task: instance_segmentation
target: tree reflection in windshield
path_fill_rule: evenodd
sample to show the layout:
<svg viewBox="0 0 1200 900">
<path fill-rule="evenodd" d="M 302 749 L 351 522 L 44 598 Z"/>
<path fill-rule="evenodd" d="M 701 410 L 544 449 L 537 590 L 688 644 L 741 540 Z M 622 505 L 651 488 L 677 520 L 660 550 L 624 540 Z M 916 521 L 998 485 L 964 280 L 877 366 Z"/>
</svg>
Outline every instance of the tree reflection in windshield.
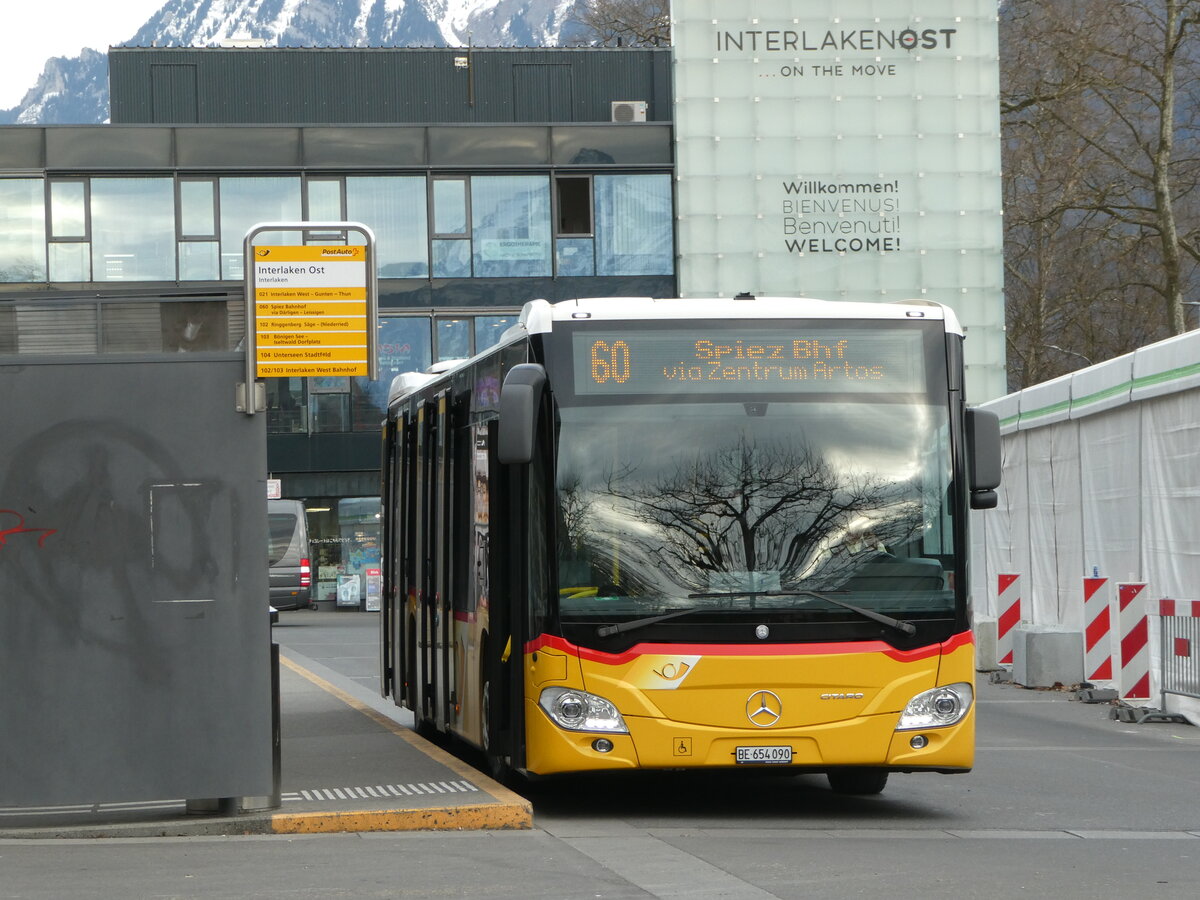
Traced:
<svg viewBox="0 0 1200 900">
<path fill-rule="evenodd" d="M 793 586 L 802 574 L 822 570 L 823 582 L 854 560 L 846 554 L 822 553 L 830 536 L 837 534 L 857 518 L 887 519 L 893 544 L 908 542 L 920 512 L 903 498 L 903 489 L 867 473 L 837 472 L 809 448 L 795 449 L 780 443 L 756 444 L 743 437 L 732 445 L 701 454 L 640 484 L 635 471 L 607 478 L 601 493 L 650 529 L 629 534 L 628 540 L 661 571 L 670 571 L 677 582 L 691 591 L 709 590 L 724 583 L 753 590 Z M 774 585 L 734 584 L 735 578 L 713 579 L 713 573 L 768 573 Z"/>
<path fill-rule="evenodd" d="M 564 418 L 559 490 L 559 574 L 565 597 L 575 588 L 581 595 L 658 598 L 665 607 L 689 594 L 719 591 L 847 590 L 864 567 L 920 542 L 931 508 L 939 509 L 946 479 L 925 486 L 913 428 L 892 433 L 875 421 L 878 436 L 864 444 L 865 420 L 859 430 L 829 429 L 822 437 L 809 440 L 795 426 L 764 425 L 763 421 L 723 421 L 725 433 L 686 422 L 644 422 L 602 432 L 595 421 L 578 423 L 574 432 Z M 862 447 L 855 455 L 841 451 L 847 441 Z"/>
</svg>

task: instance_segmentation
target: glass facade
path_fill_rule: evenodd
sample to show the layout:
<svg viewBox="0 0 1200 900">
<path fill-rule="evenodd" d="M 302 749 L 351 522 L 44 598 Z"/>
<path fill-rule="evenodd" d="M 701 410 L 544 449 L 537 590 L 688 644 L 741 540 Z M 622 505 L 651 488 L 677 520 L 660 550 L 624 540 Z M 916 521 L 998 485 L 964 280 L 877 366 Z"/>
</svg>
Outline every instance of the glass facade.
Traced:
<svg viewBox="0 0 1200 900">
<path fill-rule="evenodd" d="M 423 371 L 435 362 L 470 357 L 497 343 L 506 329 L 518 321 L 518 311 L 505 314 L 384 316 L 380 319 L 378 341 L 380 368 L 379 379 L 373 380 L 364 377 L 312 378 L 267 378 L 268 433 L 303 434 L 378 431 L 385 412 L 389 388 L 395 376 L 404 372 Z"/>
<path fill-rule="evenodd" d="M 243 240 L 249 229 L 263 222 L 361 222 L 373 231 L 382 304 L 378 324 L 379 377 L 265 378 L 269 466 L 289 498 L 305 500 L 313 542 L 316 603 L 369 610 L 379 594 L 379 500 L 373 497 L 379 431 L 394 376 L 477 354 L 498 342 L 530 296 L 553 296 L 552 279 L 591 279 L 557 287 L 558 296 L 597 291 L 599 276 L 673 276 L 674 234 L 669 156 L 653 160 L 656 171 L 637 171 L 647 160 L 630 159 L 631 172 L 605 173 L 601 159 L 593 171 L 567 172 L 563 162 L 509 172 L 415 167 L 394 171 L 287 167 L 263 173 L 247 166 L 206 171 L 190 162 L 185 170 L 110 168 L 111 174 L 62 167 L 54 176 L 30 177 L 28 166 L 0 176 L 0 352 L 19 355 L 148 354 L 238 351 L 245 335 Z M 338 235 L 296 231 L 270 234 L 270 243 L 338 243 Z M 636 292 L 628 280 L 598 286 L 614 294 Z M 82 291 L 89 300 L 71 299 L 67 293 Z"/>
<path fill-rule="evenodd" d="M 473 264 L 476 277 L 542 277 L 551 275 L 551 243 L 550 180 L 544 176 L 475 176 L 471 180 L 473 247 Z"/>
<path fill-rule="evenodd" d="M 0 180 L 0 282 L 44 282 L 46 278 L 46 235 L 44 195 L 45 187 L 41 179 L 15 178 Z"/>
<path fill-rule="evenodd" d="M 411 175 L 87 177 L 40 179 L 0 177 L 0 282 L 35 283 L 242 281 L 243 240 L 250 227 L 263 222 L 351 220 L 369 225 L 376 237 L 378 276 L 384 279 L 506 278 L 672 275 L 674 260 L 671 176 L 666 173 L 601 174 L 563 179 L 543 173 L 511 175 Z M 290 232 L 272 238 L 284 243 L 301 241 L 301 232 Z"/>
<path fill-rule="evenodd" d="M 425 278 L 429 272 L 428 231 L 426 221 L 426 182 L 424 177 L 402 177 L 375 176 L 371 177 L 350 177 L 346 179 L 346 219 L 369 224 L 376 238 L 378 274 L 380 278 Z"/>
<path fill-rule="evenodd" d="M 154 281 L 175 280 L 175 267 L 172 235 L 175 225 L 174 184 L 171 178 L 96 178 L 91 185 L 92 267 L 94 281 Z"/>
<path fill-rule="evenodd" d="M 300 177 L 231 177 L 220 179 L 220 240 L 221 278 L 241 281 L 243 277 L 243 241 L 247 232 L 255 225 L 264 222 L 281 222 L 302 221 Z M 276 234 L 273 239 L 282 245 L 299 241 L 299 232 Z"/>
</svg>

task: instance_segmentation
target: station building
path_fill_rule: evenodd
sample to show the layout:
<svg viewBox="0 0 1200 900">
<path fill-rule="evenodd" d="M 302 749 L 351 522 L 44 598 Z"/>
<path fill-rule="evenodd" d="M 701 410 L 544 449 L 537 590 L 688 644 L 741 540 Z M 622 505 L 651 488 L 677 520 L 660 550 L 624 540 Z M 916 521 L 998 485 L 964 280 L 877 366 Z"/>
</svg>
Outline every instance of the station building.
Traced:
<svg viewBox="0 0 1200 900">
<path fill-rule="evenodd" d="M 677 294 L 669 49 L 111 49 L 112 125 L 0 127 L 0 355 L 22 358 L 73 353 L 125 360 L 160 354 L 228 352 L 241 346 L 246 326 L 242 238 L 259 222 L 362 222 L 375 233 L 379 282 L 379 378 L 268 378 L 268 476 L 280 480 L 282 496 L 306 502 L 321 605 L 337 603 L 337 581 L 379 566 L 378 433 L 392 376 L 484 350 L 514 321 L 525 300 L 617 295 L 670 296 Z M 273 242 L 337 243 L 345 234 L 298 232 Z M 233 403 L 229 397 L 191 398 L 188 402 Z"/>
</svg>

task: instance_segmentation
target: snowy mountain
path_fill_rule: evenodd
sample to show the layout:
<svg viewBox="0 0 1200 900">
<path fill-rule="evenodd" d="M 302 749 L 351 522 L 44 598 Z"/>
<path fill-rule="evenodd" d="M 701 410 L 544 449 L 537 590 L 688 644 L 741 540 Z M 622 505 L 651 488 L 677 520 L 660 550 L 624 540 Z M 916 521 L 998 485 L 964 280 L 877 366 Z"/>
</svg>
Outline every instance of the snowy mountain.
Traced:
<svg viewBox="0 0 1200 900">
<path fill-rule="evenodd" d="M 0 109 L 0 124 L 30 124 L 53 123 L 92 124 L 107 120 L 109 100 L 107 55 L 85 48 L 79 57 L 53 57 L 47 60 L 42 74 L 17 107 L 6 111 Z"/>
<path fill-rule="evenodd" d="M 579 0 L 169 0 L 123 46 L 145 47 L 210 46 L 233 41 L 253 40 L 267 46 L 298 47 L 485 46 L 555 46 L 566 43 L 575 27 L 571 16 Z M 107 55 L 87 50 L 80 57 L 48 59 L 44 73 L 15 109 L 0 112 L 0 124 L 92 124 L 108 121 Z"/>
</svg>

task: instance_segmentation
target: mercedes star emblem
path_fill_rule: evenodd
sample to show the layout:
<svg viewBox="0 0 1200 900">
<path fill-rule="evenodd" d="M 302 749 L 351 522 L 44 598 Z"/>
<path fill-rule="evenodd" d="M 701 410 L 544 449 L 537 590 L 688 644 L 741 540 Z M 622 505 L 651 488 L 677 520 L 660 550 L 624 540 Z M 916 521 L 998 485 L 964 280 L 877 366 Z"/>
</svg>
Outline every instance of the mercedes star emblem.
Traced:
<svg viewBox="0 0 1200 900">
<path fill-rule="evenodd" d="M 780 698 L 772 692 L 767 690 L 761 690 L 752 694 L 747 702 L 746 708 L 747 716 L 752 723 L 760 727 L 769 727 L 777 723 L 781 717 L 782 711 L 782 704 Z"/>
</svg>

